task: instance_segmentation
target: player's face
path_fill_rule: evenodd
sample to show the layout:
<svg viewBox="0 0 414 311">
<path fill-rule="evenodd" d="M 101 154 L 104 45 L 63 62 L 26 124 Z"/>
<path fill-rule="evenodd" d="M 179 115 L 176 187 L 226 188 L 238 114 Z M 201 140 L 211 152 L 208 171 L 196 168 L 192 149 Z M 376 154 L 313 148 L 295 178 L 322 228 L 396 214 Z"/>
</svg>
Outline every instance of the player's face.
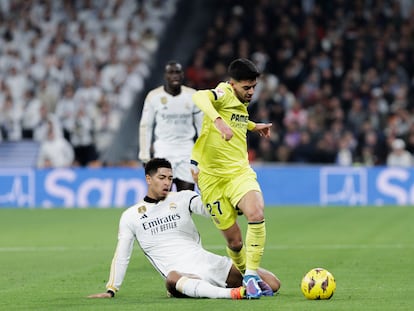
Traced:
<svg viewBox="0 0 414 311">
<path fill-rule="evenodd" d="M 165 79 L 168 87 L 173 89 L 181 87 L 184 77 L 184 75 L 181 64 L 173 64 L 171 65 L 167 65 L 165 72 Z"/>
<path fill-rule="evenodd" d="M 253 80 L 245 80 L 239 81 L 231 80 L 230 84 L 232 85 L 234 91 L 237 98 L 242 102 L 250 102 L 254 94 L 255 88 L 257 84 L 257 80 Z"/>
<path fill-rule="evenodd" d="M 167 195 L 171 188 L 173 180 L 172 170 L 168 168 L 158 168 L 157 172 L 151 176 L 147 175 L 146 178 L 148 186 L 148 196 L 153 199 L 160 200 L 164 199 Z"/>
</svg>

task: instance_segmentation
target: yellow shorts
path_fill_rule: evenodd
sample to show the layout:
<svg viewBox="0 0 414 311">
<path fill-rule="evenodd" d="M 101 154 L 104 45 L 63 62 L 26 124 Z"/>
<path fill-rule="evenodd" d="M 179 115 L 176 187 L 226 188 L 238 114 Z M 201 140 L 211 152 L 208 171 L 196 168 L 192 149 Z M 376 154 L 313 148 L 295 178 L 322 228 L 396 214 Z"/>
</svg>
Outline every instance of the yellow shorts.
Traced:
<svg viewBox="0 0 414 311">
<path fill-rule="evenodd" d="M 237 221 L 238 211 L 237 205 L 243 196 L 250 191 L 256 191 L 261 192 L 256 173 L 250 167 L 237 176 L 221 177 L 205 174 L 201 171 L 198 178 L 198 186 L 200 190 L 203 202 L 210 214 L 217 228 L 221 230 L 228 229 Z"/>
</svg>

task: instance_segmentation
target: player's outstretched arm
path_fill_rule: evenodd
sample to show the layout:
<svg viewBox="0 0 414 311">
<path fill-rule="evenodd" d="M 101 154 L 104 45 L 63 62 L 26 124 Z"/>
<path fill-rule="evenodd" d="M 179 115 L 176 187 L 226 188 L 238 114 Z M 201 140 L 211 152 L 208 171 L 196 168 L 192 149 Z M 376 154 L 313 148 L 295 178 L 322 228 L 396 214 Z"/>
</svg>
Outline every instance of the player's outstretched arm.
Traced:
<svg viewBox="0 0 414 311">
<path fill-rule="evenodd" d="M 272 125 L 272 123 L 257 123 L 255 127 L 255 128 L 252 129 L 252 131 L 260 133 L 259 134 L 259 135 L 264 137 L 269 138 L 270 136 L 270 129 Z"/>
<path fill-rule="evenodd" d="M 93 294 L 86 297 L 88 298 L 112 298 L 114 295 L 109 292 L 103 292 L 105 293 L 101 293 Z"/>
</svg>

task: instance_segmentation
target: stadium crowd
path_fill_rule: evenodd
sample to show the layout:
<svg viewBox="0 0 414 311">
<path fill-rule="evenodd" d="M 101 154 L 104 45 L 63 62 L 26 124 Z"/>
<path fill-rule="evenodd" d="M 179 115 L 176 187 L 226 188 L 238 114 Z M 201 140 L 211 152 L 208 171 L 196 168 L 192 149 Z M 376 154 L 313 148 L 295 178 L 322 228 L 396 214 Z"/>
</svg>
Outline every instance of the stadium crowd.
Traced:
<svg viewBox="0 0 414 311">
<path fill-rule="evenodd" d="M 413 81 L 414 67 L 414 3 L 408 0 L 393 1 L 345 0 L 320 1 L 316 0 L 293 0 L 289 1 L 251 0 L 239 1 L 223 0 L 218 3 L 214 21 L 206 32 L 203 43 L 194 54 L 186 73 L 189 80 L 188 84 L 196 89 L 214 87 L 217 82 L 226 78 L 226 66 L 230 60 L 239 57 L 251 58 L 264 73 L 255 98 L 249 107 L 252 121 L 273 122 L 271 142 L 251 133 L 249 139 L 250 161 L 293 163 L 335 163 L 339 165 L 385 165 L 394 139 L 402 139 L 411 155 L 414 151 Z"/>
<path fill-rule="evenodd" d="M 222 0 L 210 2 L 216 7 L 215 16 L 203 37 L 203 42 L 195 52 L 186 69 L 186 85 L 198 89 L 210 88 L 226 78 L 226 68 L 231 60 L 240 57 L 252 59 L 263 73 L 256 95 L 249 108 L 252 121 L 273 122 L 271 141 L 252 134 L 248 137 L 250 161 L 254 162 L 363 164 L 368 165 L 385 165 L 395 139 L 401 139 L 407 152 L 414 153 L 414 84 L 414 6 L 411 0 L 334 0 L 330 1 L 312 0 Z M 57 125 L 53 136 L 66 138 L 74 150 L 74 163 L 82 166 L 94 164 L 109 145 L 120 124 L 123 115 L 133 102 L 135 96 L 143 89 L 144 81 L 149 75 L 153 52 L 157 49 L 166 20 L 173 15 L 178 1 L 148 0 L 57 1 L 47 0 L 2 0 L 0 4 L 0 140 L 34 139 L 42 143 L 48 140 L 49 124 Z"/>
<path fill-rule="evenodd" d="M 142 90 L 152 62 L 152 56 L 157 47 L 166 22 L 174 13 L 177 1 L 148 0 L 144 1 L 126 0 L 79 1 L 49 0 L 40 1 L 4 0 L 0 2 L 0 140 L 17 141 L 24 139 L 32 139 L 38 141 L 49 153 L 41 152 L 40 166 L 47 166 L 54 154 L 61 152 L 67 153 L 67 146 L 64 142 L 51 144 L 52 141 L 65 139 L 73 149 L 75 165 L 85 166 L 99 163 L 99 155 L 105 151 L 119 127 L 123 115 L 131 105 L 137 93 Z M 54 135 L 48 135 L 52 124 Z M 61 160 L 57 166 L 67 166 Z"/>
</svg>

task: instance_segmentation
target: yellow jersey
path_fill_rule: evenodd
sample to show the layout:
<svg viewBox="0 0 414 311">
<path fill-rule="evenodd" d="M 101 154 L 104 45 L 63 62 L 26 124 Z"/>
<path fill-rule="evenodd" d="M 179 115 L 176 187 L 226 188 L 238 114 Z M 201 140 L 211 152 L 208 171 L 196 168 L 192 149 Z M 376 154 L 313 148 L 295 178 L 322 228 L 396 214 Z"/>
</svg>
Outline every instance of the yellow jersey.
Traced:
<svg viewBox="0 0 414 311">
<path fill-rule="evenodd" d="M 200 100 L 196 95 L 199 91 L 194 94 L 193 99 L 196 104 L 204 113 L 202 128 L 201 133 L 193 148 L 192 155 L 192 159 L 196 161 L 201 172 L 208 174 L 227 177 L 238 174 L 249 167 L 247 148 L 247 130 L 252 130 L 256 124 L 250 121 L 247 109 L 248 103 L 244 103 L 239 100 L 234 93 L 233 89 L 229 83 L 222 82 L 214 89 L 209 92 L 209 101 Z M 222 138 L 221 134 L 214 124 L 214 120 L 220 116 L 233 131 L 233 137 L 228 141 Z M 210 101 L 214 108 L 211 108 Z"/>
</svg>

